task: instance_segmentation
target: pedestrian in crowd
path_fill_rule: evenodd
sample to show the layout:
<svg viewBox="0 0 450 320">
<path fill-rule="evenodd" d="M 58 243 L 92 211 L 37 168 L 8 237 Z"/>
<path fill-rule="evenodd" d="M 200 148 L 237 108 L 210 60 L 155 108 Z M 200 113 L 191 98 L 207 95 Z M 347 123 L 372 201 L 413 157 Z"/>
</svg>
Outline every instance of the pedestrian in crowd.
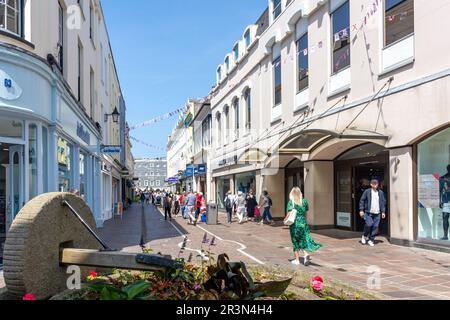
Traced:
<svg viewBox="0 0 450 320">
<path fill-rule="evenodd" d="M 145 202 L 145 196 L 144 192 L 141 192 L 140 197 L 141 205 L 144 206 Z"/>
<path fill-rule="evenodd" d="M 292 189 L 290 196 L 290 200 L 287 206 L 287 215 L 284 223 L 290 219 L 294 221 L 290 226 L 290 232 L 295 258 L 292 262 L 295 265 L 300 265 L 300 253 L 303 252 L 303 257 L 304 265 L 307 266 L 311 263 L 311 258 L 310 254 L 316 251 L 322 247 L 321 245 L 316 243 L 312 238 L 307 219 L 309 208 L 308 202 L 304 199 L 300 188 L 296 187 Z M 295 217 L 291 217 L 291 215 L 295 215 Z"/>
<path fill-rule="evenodd" d="M 386 199 L 383 191 L 379 190 L 379 183 L 378 179 L 372 179 L 370 184 L 371 188 L 366 190 L 361 198 L 360 205 L 360 213 L 361 217 L 365 220 L 365 224 L 364 233 L 360 242 L 364 245 L 368 244 L 370 247 L 374 247 L 375 243 L 375 239 L 378 234 L 380 224 L 381 220 L 386 218 Z"/>
<path fill-rule="evenodd" d="M 180 196 L 178 192 L 175 193 L 177 194 L 175 194 L 173 199 L 174 205 L 174 214 L 176 218 L 178 217 L 180 210 Z"/>
<path fill-rule="evenodd" d="M 189 224 L 193 224 L 196 225 L 196 221 L 194 216 L 195 214 L 196 208 L 196 204 L 197 198 L 195 193 L 191 192 L 190 192 L 187 197 L 186 212 L 186 216 L 187 216 L 189 220 Z"/>
<path fill-rule="evenodd" d="M 246 197 L 246 201 L 247 217 L 253 222 L 255 218 L 255 208 L 256 208 L 258 204 L 255 196 L 252 189 L 250 189 L 248 194 Z"/>
<path fill-rule="evenodd" d="M 226 211 L 228 220 L 228 224 L 232 224 L 233 213 L 234 199 L 231 191 L 232 190 L 228 191 L 226 196 L 224 199 L 224 204 Z"/>
<path fill-rule="evenodd" d="M 270 210 L 273 204 L 271 197 L 269 195 L 268 191 L 265 190 L 261 196 L 259 209 L 263 212 L 262 218 L 261 225 L 264 225 L 264 221 L 265 223 L 266 219 L 268 223 L 272 225 L 274 224 L 272 216 Z"/>
<path fill-rule="evenodd" d="M 238 195 L 235 200 L 236 210 L 239 223 L 240 224 L 242 224 L 245 218 L 247 222 L 248 220 L 248 219 L 246 211 L 246 200 L 244 195 L 242 191 L 240 191 L 239 190 Z"/>
<path fill-rule="evenodd" d="M 200 215 L 202 206 L 203 198 L 203 194 L 200 192 L 195 192 L 196 200 L 195 218 L 195 225 L 198 221 L 198 219 Z"/>
<path fill-rule="evenodd" d="M 182 213 L 183 219 L 186 219 L 187 217 L 187 207 L 188 197 L 188 193 L 185 191 L 183 194 L 181 202 L 182 208 Z"/>
<path fill-rule="evenodd" d="M 171 210 L 172 208 L 172 199 L 169 194 L 165 194 L 164 198 L 163 199 L 163 203 L 165 215 L 165 221 L 167 221 L 168 216 L 171 222 L 172 220 Z"/>
</svg>

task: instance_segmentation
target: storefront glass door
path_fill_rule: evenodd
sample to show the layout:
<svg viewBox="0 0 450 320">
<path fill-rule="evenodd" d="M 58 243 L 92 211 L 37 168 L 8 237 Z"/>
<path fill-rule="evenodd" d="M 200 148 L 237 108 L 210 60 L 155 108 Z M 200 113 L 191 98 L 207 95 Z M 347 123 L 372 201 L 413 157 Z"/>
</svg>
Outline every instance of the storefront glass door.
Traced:
<svg viewBox="0 0 450 320">
<path fill-rule="evenodd" d="M 23 170 L 24 166 L 23 153 L 23 146 L 19 145 L 14 146 L 9 146 L 9 170 L 8 174 L 9 176 L 7 190 L 8 195 L 7 216 L 7 229 L 8 229 L 24 204 L 24 174 Z"/>
<path fill-rule="evenodd" d="M 370 188 L 370 180 L 374 178 L 380 180 L 380 188 L 384 193 L 388 201 L 389 198 L 389 170 L 388 166 L 389 160 L 388 151 L 381 147 L 373 144 L 367 144 L 351 150 L 340 157 L 335 163 L 336 199 L 336 227 L 358 232 L 362 232 L 364 227 L 364 220 L 359 216 L 360 208 L 360 201 L 364 191 Z M 380 225 L 380 234 L 385 235 L 389 235 L 389 213 L 388 211 L 387 219 L 382 221 Z M 389 211 L 389 202 L 386 209 Z"/>
</svg>

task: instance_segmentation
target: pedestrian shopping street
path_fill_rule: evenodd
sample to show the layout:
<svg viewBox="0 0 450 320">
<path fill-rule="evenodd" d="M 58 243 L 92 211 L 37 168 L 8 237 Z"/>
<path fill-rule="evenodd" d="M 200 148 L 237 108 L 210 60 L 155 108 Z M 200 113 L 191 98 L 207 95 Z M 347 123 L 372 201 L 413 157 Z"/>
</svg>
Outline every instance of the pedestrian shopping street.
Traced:
<svg viewBox="0 0 450 320">
<path fill-rule="evenodd" d="M 303 266 L 295 267 L 288 260 L 293 258 L 290 241 L 289 230 L 279 222 L 275 226 L 261 225 L 254 223 L 223 225 L 208 225 L 200 224 L 195 228 L 180 217 L 170 222 L 165 222 L 162 214 L 151 206 L 146 206 L 143 219 L 141 205 L 134 205 L 124 216 L 122 220 L 110 220 L 99 232 L 102 238 L 114 248 L 129 252 L 141 252 L 140 245 L 143 239 L 146 246 L 156 253 L 171 254 L 174 258 L 179 257 L 187 259 L 191 256 L 192 261 L 198 261 L 201 250 L 210 251 L 215 254 L 227 253 L 232 261 L 243 261 L 249 264 L 261 264 L 297 268 L 309 273 L 342 281 L 366 290 L 370 268 L 378 267 L 381 272 L 381 289 L 374 291 L 385 295 L 390 299 L 450 299 L 450 261 L 447 254 L 434 251 L 390 245 L 384 237 L 379 239 L 375 248 L 360 245 L 360 234 L 333 230 L 315 232 L 312 237 L 324 247 L 313 256 L 313 264 L 307 268 Z M 208 244 L 202 244 L 206 234 L 209 243 L 215 237 L 215 246 L 210 248 Z M 186 249 L 179 255 L 184 236 L 188 237 Z M 225 215 L 221 215 L 218 220 L 222 223 L 226 221 Z"/>
</svg>

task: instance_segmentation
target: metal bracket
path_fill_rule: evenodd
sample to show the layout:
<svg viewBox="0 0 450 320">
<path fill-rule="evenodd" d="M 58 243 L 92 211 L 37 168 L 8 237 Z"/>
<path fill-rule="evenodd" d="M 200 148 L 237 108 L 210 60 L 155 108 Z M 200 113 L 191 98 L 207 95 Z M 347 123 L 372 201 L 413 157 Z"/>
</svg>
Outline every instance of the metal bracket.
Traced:
<svg viewBox="0 0 450 320">
<path fill-rule="evenodd" d="M 63 200 L 61 204 L 63 206 L 65 206 L 69 208 L 69 209 L 73 214 L 83 225 L 94 238 L 101 244 L 103 248 L 101 251 L 104 252 L 111 252 L 118 251 L 115 249 L 111 249 L 94 231 L 89 225 L 76 211 L 66 200 Z"/>
</svg>

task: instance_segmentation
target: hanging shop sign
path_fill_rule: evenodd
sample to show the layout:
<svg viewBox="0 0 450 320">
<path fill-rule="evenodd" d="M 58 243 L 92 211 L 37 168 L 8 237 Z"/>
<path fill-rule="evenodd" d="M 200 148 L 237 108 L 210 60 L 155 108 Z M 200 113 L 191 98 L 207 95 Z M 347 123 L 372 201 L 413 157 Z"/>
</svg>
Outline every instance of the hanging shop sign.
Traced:
<svg viewBox="0 0 450 320">
<path fill-rule="evenodd" d="M 179 182 L 179 178 L 177 177 L 171 177 L 167 179 L 167 182 L 171 184 L 175 184 Z"/>
<path fill-rule="evenodd" d="M 17 83 L 13 80 L 11 76 L 4 71 L 0 69 L 0 98 L 2 98 L 6 100 L 15 100 L 19 99 L 22 94 L 22 90 Z"/>
<path fill-rule="evenodd" d="M 189 127 L 189 126 L 191 123 L 193 119 L 193 115 L 192 113 L 188 113 L 184 121 L 184 122 L 185 127 Z"/>
<path fill-rule="evenodd" d="M 191 164 L 187 164 L 186 167 L 185 176 L 189 177 L 194 175 L 195 166 Z"/>
<path fill-rule="evenodd" d="M 122 147 L 121 146 L 103 145 L 101 148 L 101 152 L 105 154 L 114 154 L 121 153 L 122 149 Z"/>
<path fill-rule="evenodd" d="M 194 172 L 194 175 L 197 176 L 206 174 L 206 165 L 204 164 L 199 164 L 201 165 L 197 165 Z"/>
</svg>

